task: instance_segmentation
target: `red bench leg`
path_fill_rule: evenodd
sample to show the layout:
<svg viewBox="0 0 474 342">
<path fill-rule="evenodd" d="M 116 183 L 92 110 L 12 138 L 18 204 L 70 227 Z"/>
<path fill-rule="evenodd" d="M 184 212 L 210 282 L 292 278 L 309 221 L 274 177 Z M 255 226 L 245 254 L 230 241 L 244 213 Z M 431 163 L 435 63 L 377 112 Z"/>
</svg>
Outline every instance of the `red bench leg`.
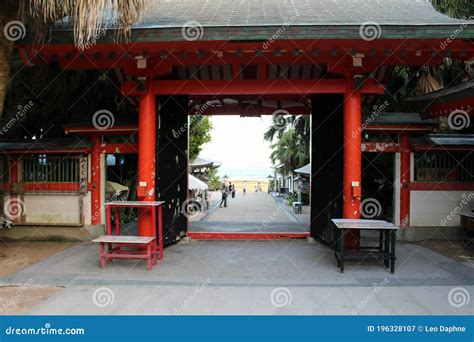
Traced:
<svg viewBox="0 0 474 342">
<path fill-rule="evenodd" d="M 151 244 L 147 244 L 147 254 L 148 260 L 147 258 L 148 262 L 148 270 L 151 271 L 152 269 L 152 256 L 153 258 Z"/>
<path fill-rule="evenodd" d="M 157 248 L 156 239 L 153 243 L 153 252 L 152 250 L 153 256 L 153 264 L 157 265 L 158 258 L 157 254 L 158 252 Z"/>
<path fill-rule="evenodd" d="M 110 252 L 113 248 L 113 244 L 109 243 L 108 245 L 107 243 L 107 251 Z M 110 257 L 109 257 L 107 258 L 106 259 L 106 263 L 112 263 L 113 261 L 114 260 Z"/>
<path fill-rule="evenodd" d="M 105 267 L 105 258 L 104 243 L 100 243 L 100 258 L 101 268 L 104 269 Z"/>
</svg>

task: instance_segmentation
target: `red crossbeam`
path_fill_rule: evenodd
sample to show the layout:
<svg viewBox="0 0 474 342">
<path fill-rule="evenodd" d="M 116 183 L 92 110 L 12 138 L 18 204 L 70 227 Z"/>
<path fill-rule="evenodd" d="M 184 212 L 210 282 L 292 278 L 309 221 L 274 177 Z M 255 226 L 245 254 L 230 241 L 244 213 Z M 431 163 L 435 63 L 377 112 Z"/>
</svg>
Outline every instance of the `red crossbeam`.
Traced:
<svg viewBox="0 0 474 342">
<path fill-rule="evenodd" d="M 150 81 L 148 86 L 153 94 L 158 95 L 207 95 L 211 96 L 226 95 L 294 95 L 345 93 L 350 86 L 355 81 L 347 79 L 326 79 L 322 80 L 244 80 L 222 81 L 199 81 L 195 80 L 175 81 Z M 376 81 L 367 80 L 361 88 L 361 92 L 367 94 L 384 94 L 384 87 Z M 141 90 L 137 82 L 126 82 L 122 88 L 122 94 L 126 96 L 138 96 L 144 94 L 145 89 Z"/>
</svg>

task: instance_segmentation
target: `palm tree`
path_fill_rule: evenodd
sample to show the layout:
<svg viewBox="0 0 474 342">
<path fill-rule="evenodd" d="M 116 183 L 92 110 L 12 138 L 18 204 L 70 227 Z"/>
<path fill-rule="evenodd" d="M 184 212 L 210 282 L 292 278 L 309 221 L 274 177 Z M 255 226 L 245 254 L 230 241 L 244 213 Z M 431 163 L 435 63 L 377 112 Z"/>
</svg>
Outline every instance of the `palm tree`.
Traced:
<svg viewBox="0 0 474 342">
<path fill-rule="evenodd" d="M 301 142 L 300 136 L 297 134 L 294 128 L 290 128 L 283 132 L 277 142 L 271 145 L 271 147 L 273 150 L 270 157 L 274 165 L 279 162 L 283 165 L 285 169 L 289 170 L 293 170 L 303 165 L 308 162 L 308 151 L 304 145 Z"/>
<path fill-rule="evenodd" d="M 109 20 L 113 22 L 116 27 L 116 38 L 120 40 L 129 38 L 132 25 L 139 21 L 150 0 L 3 0 L 0 15 L 0 22 L 7 24 L 19 20 L 23 23 L 15 29 L 21 30 L 28 26 L 29 37 L 33 37 L 35 42 L 40 43 L 44 36 L 44 32 L 48 32 L 47 27 L 56 21 L 67 16 L 73 25 L 75 44 L 80 50 L 96 41 L 104 24 L 104 12 L 110 13 Z M 2 115 L 5 96 L 8 88 L 10 76 L 10 63 L 12 59 L 15 39 L 7 39 L 6 35 L 1 35 L 0 42 L 0 116 Z M 27 32 L 19 32 L 21 36 Z"/>
<path fill-rule="evenodd" d="M 435 8 L 449 16 L 457 18 L 467 18 L 471 16 L 473 11 L 473 4 L 471 0 L 432 0 L 432 3 Z"/>
<path fill-rule="evenodd" d="M 273 164 L 282 164 L 284 169 L 288 171 L 293 170 L 308 163 L 310 158 L 310 115 L 275 115 L 272 124 L 264 134 L 264 139 L 272 143 L 271 147 L 272 151 L 270 158 Z"/>
<path fill-rule="evenodd" d="M 439 66 L 411 67 L 402 66 L 396 67 L 386 87 L 387 91 L 385 95 L 380 99 L 380 103 L 387 101 L 390 103 L 390 111 L 409 111 L 413 110 L 412 105 L 404 101 L 407 98 L 425 94 L 441 89 L 445 87 L 457 85 L 467 80 L 474 78 L 474 66 L 473 61 L 467 62 L 453 60 L 449 58 L 443 58 L 442 62 Z M 474 2 L 471 0 L 431 0 L 434 7 L 439 11 L 447 15 L 457 18 L 473 18 L 474 14 Z"/>
<path fill-rule="evenodd" d="M 10 73 L 10 63 L 12 56 L 14 46 L 14 42 L 8 39 L 2 34 L 0 38 L 0 118 L 3 111 L 3 107 L 9 81 Z M 2 11 L 0 11 L 0 22 L 5 23 L 11 22 L 16 19 L 18 15 L 19 7 L 18 1 L 9 0 L 2 4 Z"/>
<path fill-rule="evenodd" d="M 309 143 L 310 129 L 310 115 L 285 115 L 279 114 L 272 117 L 272 124 L 264 134 L 264 140 L 271 142 L 275 139 L 279 139 L 285 130 L 291 127 L 295 128 L 295 132 L 301 136 L 305 140 Z"/>
<path fill-rule="evenodd" d="M 279 114 L 272 117 L 273 120 L 271 125 L 264 134 L 264 139 L 272 143 L 272 148 L 274 152 L 271 158 L 274 164 L 278 159 L 289 169 L 296 168 L 302 166 L 309 161 L 310 141 L 311 130 L 310 127 L 310 115 L 283 115 Z M 294 168 L 293 162 L 288 161 L 288 162 L 278 158 L 279 155 L 285 155 L 285 149 L 284 144 L 290 142 L 298 148 L 294 152 L 298 154 L 297 159 L 299 161 Z"/>
</svg>

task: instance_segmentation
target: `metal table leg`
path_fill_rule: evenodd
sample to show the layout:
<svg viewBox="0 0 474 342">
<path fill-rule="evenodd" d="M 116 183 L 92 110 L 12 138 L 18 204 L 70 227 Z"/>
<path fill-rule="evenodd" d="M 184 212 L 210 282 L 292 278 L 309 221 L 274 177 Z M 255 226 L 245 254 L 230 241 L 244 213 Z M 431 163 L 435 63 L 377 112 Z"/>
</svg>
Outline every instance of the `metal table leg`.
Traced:
<svg viewBox="0 0 474 342">
<path fill-rule="evenodd" d="M 390 272 L 393 274 L 395 271 L 395 253 L 396 235 L 396 230 L 391 230 L 390 233 L 391 246 L 390 251 Z"/>
<path fill-rule="evenodd" d="M 383 235 L 383 230 L 379 230 L 379 244 L 378 246 L 379 252 L 383 252 L 384 248 L 383 240 L 384 242 Z"/>
<path fill-rule="evenodd" d="M 383 231 L 384 239 L 384 266 L 387 268 L 389 268 L 389 264 L 390 242 L 390 238 L 389 231 L 385 230 Z"/>
<path fill-rule="evenodd" d="M 339 247 L 340 265 L 340 272 L 343 273 L 344 271 L 344 260 L 345 254 L 344 256 L 345 248 L 345 229 L 341 229 L 341 235 L 339 238 Z"/>
</svg>

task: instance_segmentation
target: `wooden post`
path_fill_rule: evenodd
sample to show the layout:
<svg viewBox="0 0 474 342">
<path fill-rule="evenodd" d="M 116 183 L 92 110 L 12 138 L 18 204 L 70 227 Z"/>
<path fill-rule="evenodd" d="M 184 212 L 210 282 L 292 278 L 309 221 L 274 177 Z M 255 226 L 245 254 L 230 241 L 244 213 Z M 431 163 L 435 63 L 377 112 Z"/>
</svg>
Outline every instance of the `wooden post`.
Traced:
<svg viewBox="0 0 474 342">
<path fill-rule="evenodd" d="M 346 91 L 344 102 L 344 164 L 343 217 L 349 219 L 360 219 L 361 189 L 361 169 L 362 155 L 361 146 L 362 140 L 361 136 L 362 132 L 361 127 L 362 123 L 361 104 L 361 92 L 352 86 Z M 353 230 L 348 230 L 345 236 L 345 247 L 348 249 L 355 249 L 359 247 L 360 232 Z"/>
<path fill-rule="evenodd" d="M 137 196 L 140 201 L 155 201 L 155 166 L 156 122 L 156 101 L 155 96 L 151 91 L 147 91 L 140 99 L 139 121 L 138 144 L 138 181 Z M 138 231 L 140 236 L 155 236 L 155 227 L 153 227 L 151 212 L 149 208 L 139 210 L 138 221 Z"/>
<path fill-rule="evenodd" d="M 401 149 L 400 158 L 400 226 L 405 227 L 409 226 L 410 212 L 410 158 L 410 151 L 409 136 L 405 133 L 400 136 Z"/>
<path fill-rule="evenodd" d="M 101 153 L 100 149 L 101 141 L 101 137 L 97 135 L 92 136 L 92 140 L 94 144 L 91 151 L 91 209 L 91 224 L 96 225 L 101 224 L 101 174 L 100 161 Z"/>
</svg>

